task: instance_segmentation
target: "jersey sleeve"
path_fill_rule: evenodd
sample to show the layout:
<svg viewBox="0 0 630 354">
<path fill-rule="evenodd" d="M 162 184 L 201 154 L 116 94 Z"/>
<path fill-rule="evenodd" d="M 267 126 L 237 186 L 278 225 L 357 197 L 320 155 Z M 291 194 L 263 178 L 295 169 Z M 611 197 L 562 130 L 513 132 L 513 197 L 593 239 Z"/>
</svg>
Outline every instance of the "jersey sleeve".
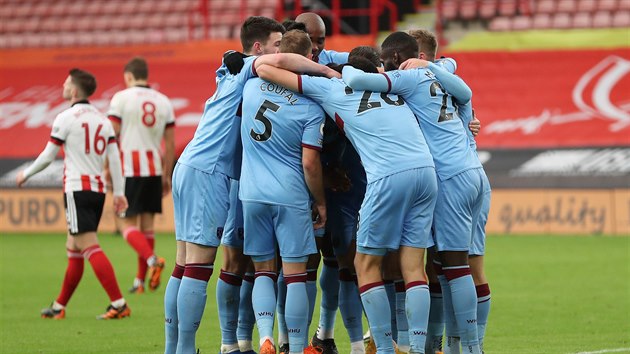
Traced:
<svg viewBox="0 0 630 354">
<path fill-rule="evenodd" d="M 68 120 L 65 116 L 60 114 L 54 120 L 50 137 L 50 142 L 58 146 L 62 146 L 65 142 L 70 130 L 70 125 Z"/>
<path fill-rule="evenodd" d="M 110 103 L 110 106 L 107 113 L 108 118 L 120 124 L 122 119 L 122 96 L 119 91 L 118 93 L 114 94 Z"/>
<path fill-rule="evenodd" d="M 332 90 L 332 81 L 326 78 L 320 77 L 314 77 L 306 75 L 298 75 L 298 92 L 307 96 L 315 101 L 315 102 L 320 103 L 325 102 L 329 95 Z"/>
<path fill-rule="evenodd" d="M 469 102 L 472 96 L 472 91 L 464 81 L 456 75 L 452 74 L 439 65 L 434 63 L 430 63 L 428 67 L 442 85 L 447 92 L 451 95 L 460 103 L 465 103 Z"/>
<path fill-rule="evenodd" d="M 236 75 L 238 78 L 243 84 L 249 79 L 257 76 L 254 64 L 257 57 L 253 56 L 249 56 L 251 57 L 244 58 L 244 64 L 242 70 Z"/>
<path fill-rule="evenodd" d="M 328 53 L 330 62 L 332 63 L 339 64 L 343 64 L 348 62 L 349 53 L 347 52 L 338 52 L 331 50 L 327 50 L 326 52 Z"/>
<path fill-rule="evenodd" d="M 325 114 L 323 110 L 320 106 L 316 104 L 312 104 L 309 108 L 309 116 L 311 117 L 308 121 L 305 127 L 302 138 L 302 146 L 308 148 L 314 149 L 320 151 L 322 147 L 323 141 L 323 130 L 324 124 Z"/>
</svg>

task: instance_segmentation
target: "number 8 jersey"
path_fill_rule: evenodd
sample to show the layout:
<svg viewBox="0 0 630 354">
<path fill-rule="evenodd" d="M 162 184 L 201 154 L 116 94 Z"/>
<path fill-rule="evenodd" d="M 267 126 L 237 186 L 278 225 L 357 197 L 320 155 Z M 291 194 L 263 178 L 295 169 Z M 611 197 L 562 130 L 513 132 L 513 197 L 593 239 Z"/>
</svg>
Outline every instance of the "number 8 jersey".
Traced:
<svg viewBox="0 0 630 354">
<path fill-rule="evenodd" d="M 108 144 L 116 143 L 115 133 L 111 123 L 104 115 L 86 101 L 76 103 L 70 108 L 59 114 L 54 121 L 50 141 L 59 146 L 64 146 L 65 157 L 64 162 L 64 192 L 82 191 L 105 192 L 105 184 L 102 175 Z"/>
<path fill-rule="evenodd" d="M 160 148 L 165 128 L 174 126 L 175 118 L 172 106 L 168 97 L 146 86 L 134 86 L 119 92 L 113 96 L 108 113 L 109 119 L 119 123 L 121 127 L 120 134 L 120 146 L 124 177 L 139 177 L 160 176 L 162 172 L 162 162 L 160 152 Z"/>
</svg>

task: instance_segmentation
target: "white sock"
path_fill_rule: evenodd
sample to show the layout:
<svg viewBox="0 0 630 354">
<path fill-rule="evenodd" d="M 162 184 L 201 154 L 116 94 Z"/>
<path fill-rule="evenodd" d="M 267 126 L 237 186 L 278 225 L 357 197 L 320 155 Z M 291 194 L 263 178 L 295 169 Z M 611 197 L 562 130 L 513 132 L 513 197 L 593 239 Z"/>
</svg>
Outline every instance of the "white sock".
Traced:
<svg viewBox="0 0 630 354">
<path fill-rule="evenodd" d="M 149 267 L 153 267 L 157 262 L 157 257 L 155 254 L 147 259 L 147 264 Z"/>
<path fill-rule="evenodd" d="M 288 343 L 288 334 L 286 333 L 279 333 L 278 336 L 278 342 L 279 346 L 281 346 Z"/>
<path fill-rule="evenodd" d="M 235 343 L 233 344 L 222 344 L 220 350 L 221 353 L 229 353 L 240 350 L 239 349 L 239 345 Z"/>
<path fill-rule="evenodd" d="M 252 341 L 250 340 L 238 340 L 238 345 L 241 352 L 252 351 L 253 351 Z"/>
<path fill-rule="evenodd" d="M 262 338 L 260 338 L 259 345 L 260 346 L 262 346 L 264 342 L 265 342 L 268 338 L 273 345 L 274 343 L 274 342 L 273 338 L 266 336 Z"/>
<path fill-rule="evenodd" d="M 56 311 L 58 311 L 66 308 L 64 307 L 66 306 L 64 306 L 60 304 L 56 301 L 54 301 L 52 305 L 52 309 Z"/>
<path fill-rule="evenodd" d="M 144 285 L 144 281 L 143 280 L 138 278 L 134 278 L 133 286 L 136 287 L 142 286 Z"/>
<path fill-rule="evenodd" d="M 318 328 L 317 333 L 317 338 L 321 340 L 334 338 L 334 330 L 323 330 L 320 328 Z"/>
<path fill-rule="evenodd" d="M 357 341 L 351 343 L 351 354 L 365 354 L 365 347 L 363 341 Z"/>
<path fill-rule="evenodd" d="M 118 309 L 125 305 L 126 303 L 125 299 L 123 298 L 121 298 L 112 302 L 111 303 L 112 306 Z"/>
</svg>

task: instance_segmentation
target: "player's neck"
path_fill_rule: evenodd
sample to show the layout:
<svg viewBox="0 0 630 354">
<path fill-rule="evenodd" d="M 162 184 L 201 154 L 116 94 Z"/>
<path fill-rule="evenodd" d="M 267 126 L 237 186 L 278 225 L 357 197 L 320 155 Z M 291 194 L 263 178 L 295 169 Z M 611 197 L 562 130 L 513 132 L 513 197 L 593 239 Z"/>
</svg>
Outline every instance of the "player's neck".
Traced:
<svg viewBox="0 0 630 354">
<path fill-rule="evenodd" d="M 75 97 L 70 100 L 71 106 L 73 106 L 76 104 L 80 103 L 84 103 L 89 104 L 88 98 L 84 97 Z"/>
<path fill-rule="evenodd" d="M 147 80 L 132 80 L 134 81 L 130 81 L 128 87 L 149 87 L 148 82 Z"/>
</svg>

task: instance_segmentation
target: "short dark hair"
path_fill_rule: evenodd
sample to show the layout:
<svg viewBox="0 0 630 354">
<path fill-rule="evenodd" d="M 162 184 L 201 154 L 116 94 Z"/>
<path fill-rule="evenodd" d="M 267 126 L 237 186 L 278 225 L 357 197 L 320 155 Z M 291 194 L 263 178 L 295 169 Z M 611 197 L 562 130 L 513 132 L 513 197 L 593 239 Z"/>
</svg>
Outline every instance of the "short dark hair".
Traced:
<svg viewBox="0 0 630 354">
<path fill-rule="evenodd" d="M 280 52 L 285 53 L 292 53 L 299 54 L 305 56 L 312 52 L 312 43 L 307 33 L 303 31 L 299 30 L 290 30 L 285 33 L 280 43 Z"/>
<path fill-rule="evenodd" d="M 256 41 L 263 43 L 267 41 L 271 33 L 275 32 L 279 32 L 283 34 L 286 32 L 285 28 L 276 20 L 261 16 L 251 16 L 245 20 L 241 28 L 240 37 L 242 46 L 244 51 L 250 50 Z"/>
<path fill-rule="evenodd" d="M 375 64 L 370 60 L 364 57 L 352 57 L 354 58 L 349 58 L 348 65 L 361 70 L 368 73 L 378 73 L 377 66 L 376 64 Z M 380 65 L 380 60 L 379 63 Z"/>
<path fill-rule="evenodd" d="M 133 75 L 136 80 L 144 80 L 148 79 L 148 67 L 147 63 L 145 59 L 141 57 L 134 57 L 126 64 L 124 68 L 124 72 L 129 72 Z"/>
<path fill-rule="evenodd" d="M 376 49 L 370 46 L 357 46 L 349 53 L 348 62 L 352 62 L 354 58 L 359 58 L 359 57 L 363 58 L 367 60 L 377 67 L 381 66 L 380 56 Z"/>
<path fill-rule="evenodd" d="M 284 28 L 285 26 L 286 31 L 296 30 L 300 30 L 306 32 L 307 32 L 306 26 L 305 24 L 301 22 L 297 22 L 294 20 L 285 20 L 282 24 Z"/>
<path fill-rule="evenodd" d="M 404 32 L 399 31 L 391 34 L 384 40 L 381 46 L 382 53 L 383 57 L 390 57 L 396 52 L 405 59 L 413 58 L 417 58 L 418 54 L 418 45 L 415 39 L 408 34 Z"/>
<path fill-rule="evenodd" d="M 431 60 L 435 60 L 438 44 L 436 36 L 431 31 L 424 29 L 416 29 L 414 30 L 409 30 L 408 32 L 416 41 L 419 47 L 419 52 L 425 53 Z"/>
<path fill-rule="evenodd" d="M 76 68 L 72 68 L 69 72 L 70 77 L 73 84 L 87 97 L 91 96 L 95 92 L 97 85 L 95 77 L 90 73 L 86 71 Z"/>
</svg>

